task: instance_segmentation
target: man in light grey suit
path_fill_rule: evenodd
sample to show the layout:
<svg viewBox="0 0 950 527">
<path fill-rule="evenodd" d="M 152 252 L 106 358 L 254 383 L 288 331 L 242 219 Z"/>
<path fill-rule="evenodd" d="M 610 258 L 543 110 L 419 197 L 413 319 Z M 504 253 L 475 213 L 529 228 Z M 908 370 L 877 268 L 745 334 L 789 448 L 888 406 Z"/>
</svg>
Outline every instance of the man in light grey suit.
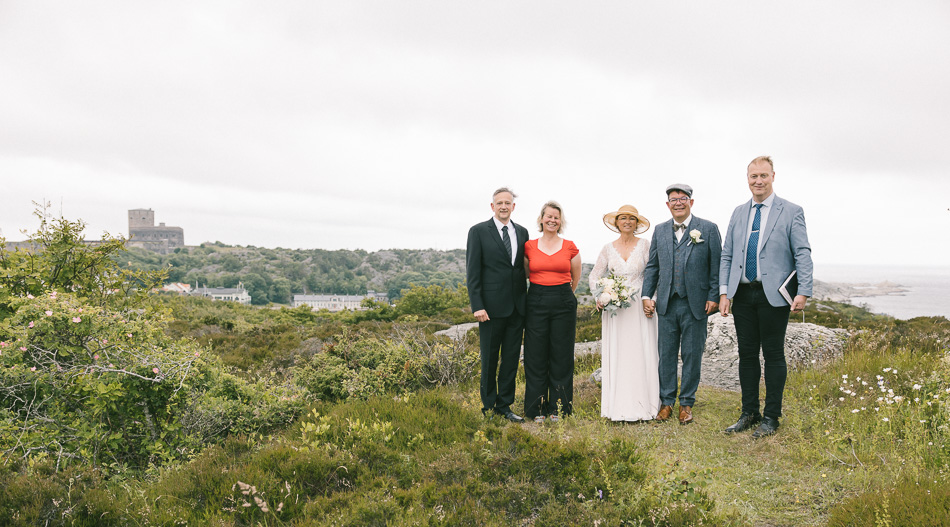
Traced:
<svg viewBox="0 0 950 527">
<path fill-rule="evenodd" d="M 667 206 L 673 218 L 655 227 L 653 235 L 641 293 L 645 316 L 652 317 L 654 312 L 659 313 L 658 328 L 660 407 L 656 420 L 665 421 L 671 417 L 677 394 L 677 360 L 682 356 L 682 378 L 679 394 L 679 422 L 684 425 L 693 421 L 692 409 L 700 377 L 702 359 L 707 333 L 707 317 L 718 309 L 719 267 L 721 248 L 720 232 L 715 224 L 691 214 L 693 189 L 688 185 L 675 183 L 667 188 Z"/>
<path fill-rule="evenodd" d="M 787 367 L 784 351 L 785 336 L 790 310 L 797 313 L 804 309 L 808 297 L 812 296 L 813 266 L 802 207 L 778 197 L 772 190 L 775 175 L 772 159 L 766 155 L 754 159 L 746 168 L 752 199 L 736 208 L 731 218 L 725 239 L 720 268 L 720 311 L 724 317 L 733 312 L 738 341 L 740 386 L 742 391 L 742 412 L 737 422 L 726 429 L 728 433 L 742 432 L 761 422 L 752 435 L 754 439 L 774 434 L 779 426 Z M 789 305 L 779 290 L 793 271 L 796 272 L 797 292 Z M 764 358 L 766 395 L 763 415 L 759 415 L 760 348 Z"/>
</svg>

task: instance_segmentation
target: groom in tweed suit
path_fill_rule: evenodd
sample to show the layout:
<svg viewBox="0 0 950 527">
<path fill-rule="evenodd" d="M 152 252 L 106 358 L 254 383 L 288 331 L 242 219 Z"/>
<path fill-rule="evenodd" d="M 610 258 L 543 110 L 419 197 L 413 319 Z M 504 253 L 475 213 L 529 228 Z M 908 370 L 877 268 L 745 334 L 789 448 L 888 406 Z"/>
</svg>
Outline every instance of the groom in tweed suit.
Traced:
<svg viewBox="0 0 950 527">
<path fill-rule="evenodd" d="M 656 420 L 667 421 L 672 415 L 677 393 L 677 363 L 681 354 L 683 364 L 679 400 L 680 405 L 679 422 L 684 425 L 693 421 L 692 409 L 700 377 L 702 359 L 707 333 L 707 317 L 718 310 L 721 239 L 717 224 L 691 215 L 693 188 L 684 184 L 672 184 L 666 190 L 672 219 L 656 226 L 653 235 L 641 293 L 644 311 L 647 317 L 652 317 L 655 311 L 659 315 L 658 326 L 660 408 Z"/>
</svg>

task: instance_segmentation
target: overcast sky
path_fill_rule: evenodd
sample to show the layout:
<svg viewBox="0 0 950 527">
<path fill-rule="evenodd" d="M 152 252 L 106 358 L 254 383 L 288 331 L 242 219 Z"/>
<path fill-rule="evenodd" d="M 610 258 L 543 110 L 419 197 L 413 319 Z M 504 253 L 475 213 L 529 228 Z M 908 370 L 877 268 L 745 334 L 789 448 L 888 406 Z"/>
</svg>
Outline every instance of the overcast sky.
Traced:
<svg viewBox="0 0 950 527">
<path fill-rule="evenodd" d="M 804 207 L 818 278 L 823 264 L 950 265 L 950 180 L 947 161 L 950 127 L 950 4 L 945 1 L 651 2 L 625 1 L 235 2 L 57 2 L 0 0 L 0 232 L 9 240 L 23 239 L 20 229 L 36 229 L 32 201 L 49 200 L 57 213 L 87 221 L 89 239 L 102 233 L 127 234 L 127 209 L 152 208 L 158 222 L 183 227 L 188 245 L 219 240 L 228 244 L 326 249 L 463 248 L 468 227 L 490 217 L 491 191 L 505 184 L 519 193 L 514 220 L 530 227 L 548 198 L 562 202 L 569 225 L 565 234 L 591 263 L 602 245 L 616 236 L 602 225 L 601 215 L 629 202 L 655 223 L 667 220 L 664 187 L 682 181 L 695 188 L 694 214 L 718 223 L 723 235 L 733 208 L 750 198 L 744 170 L 753 157 L 768 153 L 776 161 L 775 193 Z"/>
</svg>

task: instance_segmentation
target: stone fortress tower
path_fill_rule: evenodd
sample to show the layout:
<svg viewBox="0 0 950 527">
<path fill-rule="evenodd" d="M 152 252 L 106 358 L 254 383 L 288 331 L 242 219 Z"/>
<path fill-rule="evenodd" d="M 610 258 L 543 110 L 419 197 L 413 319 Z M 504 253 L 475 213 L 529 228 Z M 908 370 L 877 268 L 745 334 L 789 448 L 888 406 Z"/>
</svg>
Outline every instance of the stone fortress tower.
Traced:
<svg viewBox="0 0 950 527">
<path fill-rule="evenodd" d="M 184 246 L 184 236 L 182 227 L 170 227 L 162 223 L 155 227 L 155 217 L 153 209 L 132 209 L 128 211 L 129 229 L 129 239 L 128 246 L 142 248 L 164 254 L 170 253 L 176 248 Z"/>
</svg>

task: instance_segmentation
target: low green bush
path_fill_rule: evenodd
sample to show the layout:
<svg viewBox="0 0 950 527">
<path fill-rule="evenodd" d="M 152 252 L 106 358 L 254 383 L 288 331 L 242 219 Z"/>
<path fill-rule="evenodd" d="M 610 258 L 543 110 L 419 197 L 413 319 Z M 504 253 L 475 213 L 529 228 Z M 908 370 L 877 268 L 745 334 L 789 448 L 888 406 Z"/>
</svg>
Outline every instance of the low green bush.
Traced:
<svg viewBox="0 0 950 527">
<path fill-rule="evenodd" d="M 885 526 L 892 527 L 940 527 L 950 525 L 950 487 L 942 480 L 944 476 L 936 474 L 925 473 L 916 478 L 904 478 L 892 488 L 884 491 L 867 492 L 847 500 L 836 507 L 831 513 L 828 526 L 833 527 Z"/>
<path fill-rule="evenodd" d="M 579 305 L 577 309 L 577 319 L 575 333 L 575 342 L 588 342 L 601 340 L 602 320 L 601 312 L 596 309 L 596 306 L 590 305 Z"/>
<path fill-rule="evenodd" d="M 468 339 L 457 341 L 429 336 L 410 325 L 396 324 L 386 338 L 366 335 L 355 335 L 346 330 L 296 369 L 295 382 L 320 400 L 337 401 L 349 398 L 363 399 L 387 393 L 408 393 L 427 386 L 457 384 L 472 379 L 478 371 L 480 363 L 476 346 Z"/>
</svg>

